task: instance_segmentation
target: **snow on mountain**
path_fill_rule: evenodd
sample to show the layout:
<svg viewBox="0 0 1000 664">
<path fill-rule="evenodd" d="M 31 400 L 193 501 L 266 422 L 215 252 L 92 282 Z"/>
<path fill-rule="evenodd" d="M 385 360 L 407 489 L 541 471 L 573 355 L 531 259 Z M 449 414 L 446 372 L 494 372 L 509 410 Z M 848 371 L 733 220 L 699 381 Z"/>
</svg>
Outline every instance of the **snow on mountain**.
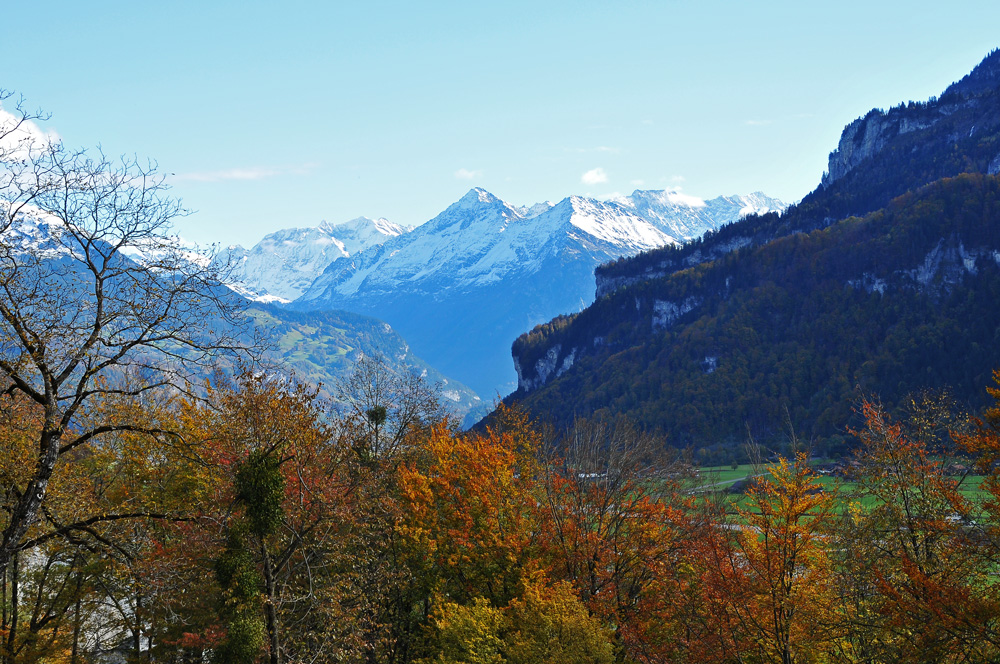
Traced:
<svg viewBox="0 0 1000 664">
<path fill-rule="evenodd" d="M 376 220 L 362 217 L 335 225 L 324 221 L 317 227 L 284 229 L 267 235 L 249 250 L 235 244 L 220 252 L 215 258 L 217 265 L 227 266 L 235 289 L 252 300 L 288 302 L 298 297 L 323 271 L 330 263 L 339 258 L 351 256 L 367 248 L 378 245 L 390 238 L 404 234 L 410 229 L 381 218 Z"/>
<path fill-rule="evenodd" d="M 514 384 L 507 358 L 510 342 L 522 332 L 561 313 L 575 311 L 592 302 L 594 295 L 593 269 L 600 263 L 698 236 L 751 212 L 785 208 L 781 202 L 759 194 L 715 198 L 707 201 L 674 192 L 637 191 L 631 196 L 605 201 L 573 196 L 554 204 L 545 203 L 529 207 L 515 207 L 476 187 L 433 219 L 411 231 L 349 256 L 334 260 L 293 305 L 308 310 L 336 308 L 378 316 L 393 325 L 428 362 L 486 395 Z"/>
<path fill-rule="evenodd" d="M 517 208 L 519 213 L 526 218 L 533 218 L 550 209 L 555 205 L 549 201 L 545 201 L 540 203 L 537 203 L 531 206 L 525 206 Z"/>
<path fill-rule="evenodd" d="M 89 248 L 106 256 L 122 257 L 155 271 L 169 269 L 188 263 L 192 269 L 203 268 L 210 264 L 210 257 L 195 245 L 185 241 L 178 236 L 154 236 L 146 237 L 141 234 L 130 238 L 130 243 L 118 245 L 107 244 L 115 237 L 109 233 L 97 232 L 94 228 L 80 227 L 73 231 L 58 217 L 33 206 L 25 206 L 12 215 L 9 203 L 2 203 L 0 209 L 0 219 L 10 220 L 0 232 L 0 236 L 6 248 L 14 254 L 23 254 L 46 260 L 70 257 L 80 261 L 86 260 L 81 238 L 89 236 L 93 241 Z"/>
<path fill-rule="evenodd" d="M 515 207 L 477 187 L 432 220 L 405 235 L 394 237 L 380 246 L 334 262 L 303 292 L 302 303 L 401 291 L 422 291 L 434 297 L 449 289 L 463 289 L 503 280 L 508 275 L 522 275 L 536 271 L 544 260 L 574 246 L 588 248 L 591 262 L 596 263 L 694 238 L 750 213 L 784 209 L 784 203 L 759 193 L 704 200 L 674 192 L 636 191 L 631 196 L 605 201 L 573 196 L 554 204 L 544 203 L 529 207 Z"/>
<path fill-rule="evenodd" d="M 762 214 L 772 211 L 783 211 L 787 205 L 760 192 L 742 196 L 721 196 L 707 201 L 699 198 L 674 191 L 649 191 L 635 190 L 631 196 L 612 199 L 617 203 L 657 226 L 664 233 L 681 242 L 699 237 L 707 231 L 738 220 L 751 214 Z"/>
<path fill-rule="evenodd" d="M 4 221 L 4 226 L 0 234 L 4 244 L 16 252 L 22 252 L 48 259 L 71 255 L 74 251 L 74 243 L 65 241 L 65 226 L 61 220 L 34 207 L 28 206 L 13 214 L 9 203 L 1 201 L 0 220 Z"/>
<path fill-rule="evenodd" d="M 439 284 L 446 288 L 461 284 L 468 285 L 499 280 L 510 269 L 523 269 L 536 258 L 526 246 L 549 234 L 532 224 L 538 218 L 526 219 L 520 211 L 482 189 L 474 189 L 435 218 L 406 235 L 394 238 L 381 246 L 335 262 L 316 280 L 303 296 L 302 301 L 316 300 L 328 293 L 338 299 L 363 293 L 365 298 L 373 292 L 388 294 L 398 290 L 422 290 L 433 296 Z"/>
</svg>

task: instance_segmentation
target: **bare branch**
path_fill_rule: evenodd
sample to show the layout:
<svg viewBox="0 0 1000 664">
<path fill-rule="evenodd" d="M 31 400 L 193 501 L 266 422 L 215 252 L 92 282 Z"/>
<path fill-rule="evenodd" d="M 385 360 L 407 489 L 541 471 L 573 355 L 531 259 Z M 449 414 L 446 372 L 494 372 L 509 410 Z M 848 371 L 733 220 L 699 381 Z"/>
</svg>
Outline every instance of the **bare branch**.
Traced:
<svg viewBox="0 0 1000 664">
<path fill-rule="evenodd" d="M 7 394 L 22 393 L 43 410 L 37 461 L 0 538 L 0 570 L 5 568 L 13 553 L 24 548 L 29 526 L 36 522 L 59 458 L 104 434 L 122 431 L 159 435 L 170 433 L 143 421 L 129 421 L 129 403 L 136 404 L 156 391 L 186 392 L 205 377 L 207 368 L 228 357 L 233 363 L 255 355 L 247 343 L 250 324 L 241 317 L 244 300 L 227 288 L 212 261 L 184 247 L 169 231 L 174 220 L 188 213 L 170 191 L 155 163 L 127 155 L 113 160 L 101 151 L 71 150 L 35 125 L 47 115 L 29 111 L 21 99 L 10 110 L 0 111 L 0 374 Z M 77 421 L 94 404 L 110 400 L 123 404 L 120 415 L 81 427 Z M 0 103 L 13 99 L 13 94 L 0 90 Z"/>
</svg>

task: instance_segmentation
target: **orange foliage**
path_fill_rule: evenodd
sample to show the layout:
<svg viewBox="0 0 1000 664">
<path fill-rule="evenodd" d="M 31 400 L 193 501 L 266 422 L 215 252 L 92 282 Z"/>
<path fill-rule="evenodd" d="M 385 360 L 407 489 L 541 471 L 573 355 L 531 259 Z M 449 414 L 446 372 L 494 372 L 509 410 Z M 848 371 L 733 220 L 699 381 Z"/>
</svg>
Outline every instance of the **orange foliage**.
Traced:
<svg viewBox="0 0 1000 664">
<path fill-rule="evenodd" d="M 768 468 L 769 477 L 758 479 L 748 493 L 749 507 L 736 507 L 740 523 L 724 526 L 732 537 L 719 536 L 711 539 L 711 561 L 707 568 L 710 612 L 714 619 L 716 657 L 723 658 L 734 653 L 752 653 L 761 660 L 786 664 L 823 661 L 833 639 L 830 629 L 836 622 L 832 617 L 833 593 L 832 570 L 826 546 L 833 498 L 820 487 L 809 468 L 804 454 L 798 454 L 793 464 L 784 459 Z"/>
<path fill-rule="evenodd" d="M 400 494 L 407 516 L 400 530 L 416 554 L 426 556 L 427 572 L 452 598 L 467 598 L 480 593 L 497 606 L 506 605 L 514 593 L 525 569 L 532 561 L 532 546 L 538 535 L 536 507 L 538 499 L 533 490 L 536 468 L 534 442 L 524 430 L 500 432 L 492 430 L 483 435 L 457 434 L 443 422 L 432 428 L 422 445 L 420 458 L 401 467 L 399 479 Z"/>
</svg>

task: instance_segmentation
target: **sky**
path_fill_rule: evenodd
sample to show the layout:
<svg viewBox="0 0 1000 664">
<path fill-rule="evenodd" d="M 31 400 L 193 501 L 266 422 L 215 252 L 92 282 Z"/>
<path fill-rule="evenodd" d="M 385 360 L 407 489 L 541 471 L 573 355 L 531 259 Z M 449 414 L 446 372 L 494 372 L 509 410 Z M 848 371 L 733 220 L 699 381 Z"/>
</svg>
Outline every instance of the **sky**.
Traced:
<svg viewBox="0 0 1000 664">
<path fill-rule="evenodd" d="M 868 111 L 937 95 L 1000 45 L 1000 2 L 935 0 L 647 1 L 361 2 L 265 2 L 217 0 L 140 2 L 34 0 L 5 7 L 0 84 L 52 115 L 44 126 L 70 145 L 154 159 L 191 215 L 177 220 L 174 229 L 191 242 L 252 245 L 270 231 L 369 216 L 414 226 L 432 218 L 474 186 L 482 187 L 516 206 L 586 194 L 602 198 L 644 189 L 672 189 L 703 198 L 760 191 L 792 203 L 816 187 L 845 124 Z"/>
</svg>

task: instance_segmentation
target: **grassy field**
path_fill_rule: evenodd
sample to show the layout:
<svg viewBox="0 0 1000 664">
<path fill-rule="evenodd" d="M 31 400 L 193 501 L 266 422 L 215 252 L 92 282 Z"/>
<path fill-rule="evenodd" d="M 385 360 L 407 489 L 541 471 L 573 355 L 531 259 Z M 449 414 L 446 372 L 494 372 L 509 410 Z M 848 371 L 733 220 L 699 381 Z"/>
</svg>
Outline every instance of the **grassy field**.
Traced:
<svg viewBox="0 0 1000 664">
<path fill-rule="evenodd" d="M 730 488 L 738 481 L 752 477 L 757 473 L 767 474 L 766 465 L 756 470 L 752 464 L 741 464 L 735 468 L 728 466 L 703 467 L 698 469 L 698 477 L 690 492 L 702 496 L 706 499 L 720 501 L 725 504 L 727 512 L 733 513 L 736 505 L 748 510 L 751 504 L 744 493 L 729 493 Z M 846 500 L 855 495 L 858 489 L 858 484 L 840 478 L 821 474 L 815 481 L 827 491 L 837 495 L 836 511 L 842 508 Z M 962 478 L 953 478 L 961 481 L 961 493 L 971 500 L 976 501 L 986 497 L 986 492 L 980 487 L 984 477 L 977 475 L 969 475 Z M 862 496 L 860 500 L 862 506 L 873 507 L 878 500 L 871 496 Z"/>
</svg>

